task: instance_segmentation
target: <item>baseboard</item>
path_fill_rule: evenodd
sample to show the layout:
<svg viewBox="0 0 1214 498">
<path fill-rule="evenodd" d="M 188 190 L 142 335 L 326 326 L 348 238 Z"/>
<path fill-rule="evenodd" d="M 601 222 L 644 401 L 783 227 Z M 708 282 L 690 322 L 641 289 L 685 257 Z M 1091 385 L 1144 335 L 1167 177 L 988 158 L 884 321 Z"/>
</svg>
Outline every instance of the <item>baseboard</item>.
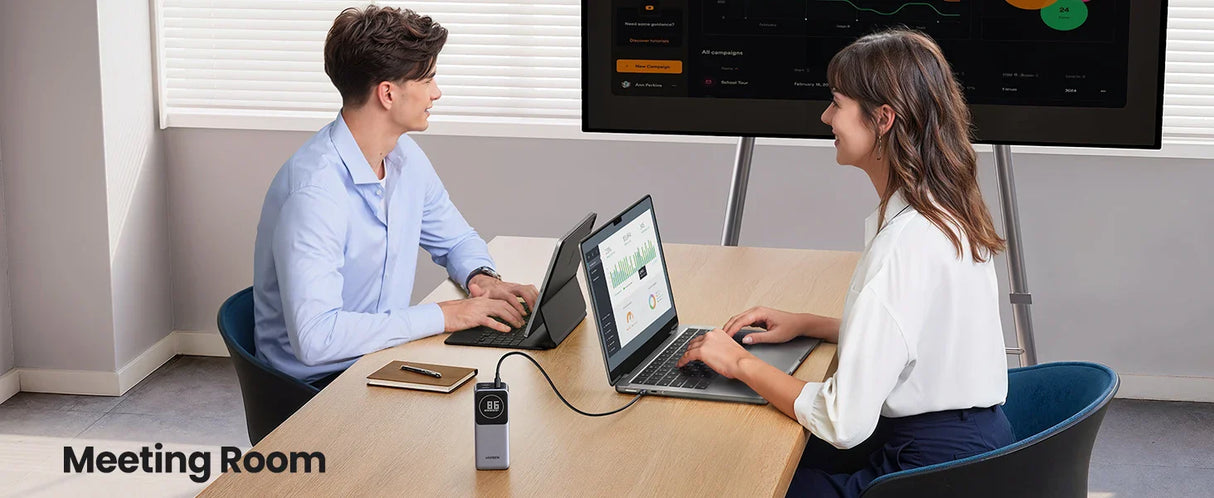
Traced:
<svg viewBox="0 0 1214 498">
<path fill-rule="evenodd" d="M 0 404 L 1 404 L 20 391 L 20 371 L 14 368 L 5 373 L 0 376 Z"/>
<path fill-rule="evenodd" d="M 1214 402 L 1214 377 L 1161 376 L 1129 374 L 1119 374 L 1121 382 L 1116 398 L 1180 401 Z"/>
<path fill-rule="evenodd" d="M 0 401 L 19 391 L 61 394 L 74 394 L 112 396 L 120 396 L 136 385 L 165 363 L 178 355 L 228 357 L 228 352 L 218 332 L 192 331 L 174 331 L 115 372 L 26 368 L 14 369 L 0 378 Z"/>
<path fill-rule="evenodd" d="M 177 355 L 177 337 L 171 332 L 147 350 L 118 370 L 117 374 L 119 395 L 126 392 L 167 362 Z"/>
<path fill-rule="evenodd" d="M 229 353 L 218 331 L 174 331 L 171 335 L 177 337 L 177 350 L 178 354 L 199 356 L 228 357 Z"/>
<path fill-rule="evenodd" d="M 112 396 L 119 396 L 123 394 L 119 388 L 118 372 L 29 368 L 20 368 L 20 391 L 59 394 L 74 394 Z"/>
</svg>

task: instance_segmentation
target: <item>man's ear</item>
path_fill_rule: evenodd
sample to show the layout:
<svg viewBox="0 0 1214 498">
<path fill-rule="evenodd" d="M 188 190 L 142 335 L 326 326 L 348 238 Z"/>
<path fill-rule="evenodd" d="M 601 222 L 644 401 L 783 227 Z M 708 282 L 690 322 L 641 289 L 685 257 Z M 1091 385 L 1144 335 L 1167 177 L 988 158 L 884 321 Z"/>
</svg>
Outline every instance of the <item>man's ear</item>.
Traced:
<svg viewBox="0 0 1214 498">
<path fill-rule="evenodd" d="M 877 116 L 877 122 L 880 136 L 888 133 L 894 122 L 897 116 L 895 112 L 889 104 L 884 104 L 876 110 Z"/>
<path fill-rule="evenodd" d="M 372 100 L 384 109 L 390 109 L 399 97 L 399 89 L 395 88 L 389 81 L 382 81 L 377 84 L 373 90 Z"/>
</svg>

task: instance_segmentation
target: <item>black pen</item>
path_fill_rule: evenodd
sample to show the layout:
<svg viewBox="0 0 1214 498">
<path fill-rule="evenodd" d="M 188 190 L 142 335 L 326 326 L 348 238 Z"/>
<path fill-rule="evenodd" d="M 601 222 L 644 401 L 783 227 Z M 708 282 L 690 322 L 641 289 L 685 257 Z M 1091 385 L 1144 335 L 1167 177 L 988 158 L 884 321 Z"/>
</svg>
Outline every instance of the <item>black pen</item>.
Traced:
<svg viewBox="0 0 1214 498">
<path fill-rule="evenodd" d="M 403 370 L 415 373 L 426 375 L 437 378 L 442 378 L 442 374 L 438 372 L 431 370 L 423 368 L 416 367 L 408 365 L 403 365 L 400 367 L 402 371 Z"/>
</svg>

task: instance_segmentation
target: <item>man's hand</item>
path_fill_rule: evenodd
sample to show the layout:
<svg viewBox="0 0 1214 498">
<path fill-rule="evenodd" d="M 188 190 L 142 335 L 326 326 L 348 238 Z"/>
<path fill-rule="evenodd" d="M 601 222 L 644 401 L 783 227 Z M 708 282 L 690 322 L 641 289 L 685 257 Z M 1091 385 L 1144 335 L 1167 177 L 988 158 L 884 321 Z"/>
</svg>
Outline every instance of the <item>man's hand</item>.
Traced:
<svg viewBox="0 0 1214 498">
<path fill-rule="evenodd" d="M 747 351 L 730 336 L 720 329 L 715 329 L 691 340 L 684 355 L 678 362 L 677 367 L 682 367 L 693 361 L 701 361 L 722 376 L 732 379 L 737 377 L 740 369 L 740 363 L 747 358 L 754 358 L 753 354 Z"/>
<path fill-rule="evenodd" d="M 469 283 L 469 295 L 474 298 L 479 297 L 486 297 L 504 302 L 514 308 L 520 316 L 526 316 L 526 311 L 518 299 L 522 298 L 526 303 L 528 308 L 534 311 L 539 292 L 534 285 L 526 285 L 502 281 L 484 274 L 477 274 Z"/>
<path fill-rule="evenodd" d="M 437 303 L 442 311 L 444 318 L 444 332 L 451 332 L 464 330 L 478 326 L 485 326 L 501 332 L 509 332 L 512 327 L 521 327 L 526 324 L 520 312 L 502 300 L 482 296 L 458 300 L 441 302 Z M 511 325 L 504 324 L 498 321 L 494 317 L 499 318 Z"/>
</svg>

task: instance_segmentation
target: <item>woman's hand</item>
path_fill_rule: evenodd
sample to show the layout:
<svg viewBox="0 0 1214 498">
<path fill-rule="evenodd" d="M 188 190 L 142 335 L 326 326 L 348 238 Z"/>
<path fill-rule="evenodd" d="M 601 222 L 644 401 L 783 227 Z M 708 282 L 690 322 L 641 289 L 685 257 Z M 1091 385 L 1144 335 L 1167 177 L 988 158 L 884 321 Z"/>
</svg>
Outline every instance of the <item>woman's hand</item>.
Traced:
<svg viewBox="0 0 1214 498">
<path fill-rule="evenodd" d="M 794 404 L 806 383 L 787 374 L 759 359 L 746 350 L 721 329 L 715 329 L 690 341 L 686 352 L 677 365 L 682 367 L 693 361 L 701 361 L 724 377 L 741 380 L 774 406 L 792 419 L 797 420 Z"/>
<path fill-rule="evenodd" d="M 743 360 L 755 357 L 747 351 L 730 336 L 720 329 L 714 329 L 706 334 L 695 338 L 689 342 L 686 352 L 676 365 L 680 368 L 693 361 L 701 361 L 720 375 L 732 379 L 737 377 L 740 370 L 740 365 Z"/>
<path fill-rule="evenodd" d="M 766 330 L 762 332 L 754 332 L 747 335 L 742 339 L 745 344 L 771 343 L 782 343 L 803 335 L 808 335 L 812 320 L 807 320 L 806 314 L 797 314 L 764 307 L 754 307 L 731 318 L 723 328 L 724 333 L 731 337 L 744 327 L 757 326 Z"/>
</svg>

